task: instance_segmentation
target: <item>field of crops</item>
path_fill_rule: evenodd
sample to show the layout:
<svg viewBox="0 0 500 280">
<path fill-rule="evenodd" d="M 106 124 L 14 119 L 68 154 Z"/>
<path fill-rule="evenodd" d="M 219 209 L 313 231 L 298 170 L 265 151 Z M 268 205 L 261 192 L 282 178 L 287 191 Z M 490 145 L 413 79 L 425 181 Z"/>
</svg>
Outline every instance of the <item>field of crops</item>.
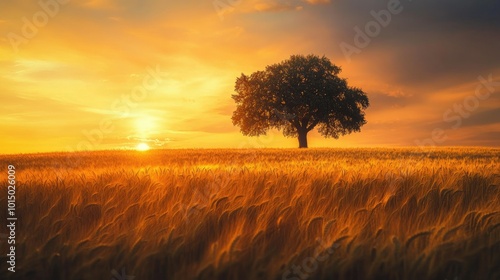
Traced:
<svg viewBox="0 0 500 280">
<path fill-rule="evenodd" d="M 117 279 L 290 279 L 500 279 L 500 149 L 450 148 L 425 151 L 408 148 L 395 149 L 217 150 L 154 150 L 145 152 L 125 151 L 16 155 L 0 155 L 0 182 L 7 186 L 7 165 L 16 166 L 17 185 L 16 198 L 18 223 L 16 246 L 16 273 L 7 271 L 7 243 L 0 237 L 0 279 Z M 3 210 L 7 203 L 7 191 L 2 189 L 0 204 Z M 1 210 L 0 221 L 6 221 L 6 211 Z M 6 234 L 3 225 L 0 234 Z"/>
</svg>

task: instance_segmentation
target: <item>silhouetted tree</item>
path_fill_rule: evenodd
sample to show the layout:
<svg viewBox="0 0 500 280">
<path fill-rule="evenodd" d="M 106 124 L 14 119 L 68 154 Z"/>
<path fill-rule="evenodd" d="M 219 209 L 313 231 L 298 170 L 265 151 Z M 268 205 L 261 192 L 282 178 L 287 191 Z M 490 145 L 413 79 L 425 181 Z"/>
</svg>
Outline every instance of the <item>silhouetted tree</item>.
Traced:
<svg viewBox="0 0 500 280">
<path fill-rule="evenodd" d="M 316 127 L 321 135 L 334 138 L 360 130 L 361 126 L 365 124 L 364 110 L 369 106 L 369 101 L 366 95 L 361 89 L 348 86 L 346 79 L 338 78 L 341 68 L 332 64 L 328 58 L 311 55 L 306 56 L 298 55 L 292 55 L 289 59 L 277 64 L 267 66 L 264 71 L 257 71 L 249 76 L 242 74 L 236 81 L 235 90 L 237 94 L 232 96 L 237 105 L 232 117 L 233 124 L 239 126 L 242 134 L 252 136 L 265 135 L 269 129 L 274 128 L 282 131 L 286 137 L 298 137 L 299 148 L 307 148 L 307 133 Z"/>
</svg>

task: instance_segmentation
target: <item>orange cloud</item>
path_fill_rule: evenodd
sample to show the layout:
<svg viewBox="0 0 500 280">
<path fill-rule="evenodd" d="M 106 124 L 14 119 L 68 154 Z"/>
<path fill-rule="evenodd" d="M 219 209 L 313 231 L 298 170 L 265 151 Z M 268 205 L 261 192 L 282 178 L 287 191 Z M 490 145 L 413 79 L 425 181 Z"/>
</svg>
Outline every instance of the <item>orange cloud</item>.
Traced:
<svg viewBox="0 0 500 280">
<path fill-rule="evenodd" d="M 35 0 L 0 2 L 0 98 L 2 102 L 0 129 L 6 132 L 0 141 L 0 153 L 74 150 L 93 139 L 102 138 L 93 145 L 92 149 L 103 149 L 129 147 L 139 141 L 151 143 L 157 140 L 165 147 L 296 147 L 296 139 L 285 138 L 273 130 L 264 138 L 245 138 L 231 122 L 235 78 L 243 73 L 248 74 L 287 58 L 292 54 L 325 54 L 344 69 L 342 74 L 351 84 L 363 88 L 372 101 L 367 113 L 368 124 L 360 132 L 337 140 L 325 139 L 315 133 L 310 135 L 310 146 L 410 145 L 429 136 L 436 127 L 445 129 L 449 139 L 443 144 L 492 145 L 498 142 L 499 124 L 488 119 L 498 119 L 499 100 L 496 94 L 481 102 L 459 129 L 450 128 L 455 123 L 443 120 L 443 114 L 473 94 L 479 83 L 477 77 L 492 74 L 494 81 L 500 79 L 497 41 L 483 41 L 497 33 L 491 25 L 480 25 L 483 19 L 471 20 L 464 27 L 451 33 L 433 32 L 428 23 L 413 20 L 419 16 L 415 10 L 405 10 L 408 20 L 403 14 L 348 64 L 337 46 L 343 41 L 352 40 L 354 26 L 363 24 L 370 19 L 370 10 L 363 11 L 349 2 L 318 6 L 330 1 L 273 1 L 251 0 L 229 5 L 222 20 L 212 2 L 186 1 L 144 1 L 134 0 L 114 1 L 92 0 L 61 5 L 59 11 L 15 52 L 7 34 L 14 33 L 22 37 L 25 20 L 32 21 L 33 15 L 43 10 Z M 162 72 L 161 83 L 148 89 L 146 97 L 137 102 L 131 102 L 131 97 L 143 83 L 149 69 L 158 67 Z M 114 129 L 101 135 L 101 125 L 109 119 Z M 116 108 L 129 108 L 127 116 Z M 405 32 L 423 27 L 426 31 Z M 472 22 L 483 28 L 472 29 Z M 478 51 L 466 56 L 473 49 Z"/>
</svg>

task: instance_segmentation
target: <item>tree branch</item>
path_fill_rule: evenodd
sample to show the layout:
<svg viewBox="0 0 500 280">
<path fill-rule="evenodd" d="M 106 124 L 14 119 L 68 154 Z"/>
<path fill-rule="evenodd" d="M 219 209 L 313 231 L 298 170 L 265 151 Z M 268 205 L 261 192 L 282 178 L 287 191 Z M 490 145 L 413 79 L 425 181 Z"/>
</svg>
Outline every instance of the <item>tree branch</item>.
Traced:
<svg viewBox="0 0 500 280">
<path fill-rule="evenodd" d="M 311 125 L 306 128 L 306 129 L 308 132 L 314 128 L 319 122 L 319 120 L 315 120 Z"/>
</svg>

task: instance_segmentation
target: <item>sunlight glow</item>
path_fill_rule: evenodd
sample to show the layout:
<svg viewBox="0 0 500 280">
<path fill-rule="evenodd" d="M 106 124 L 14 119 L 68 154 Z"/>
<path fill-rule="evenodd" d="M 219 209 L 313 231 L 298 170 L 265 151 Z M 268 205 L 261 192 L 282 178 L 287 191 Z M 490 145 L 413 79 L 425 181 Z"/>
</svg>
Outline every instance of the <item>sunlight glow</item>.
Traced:
<svg viewBox="0 0 500 280">
<path fill-rule="evenodd" d="M 139 117 L 135 120 L 135 129 L 138 136 L 144 138 L 144 137 L 148 137 L 150 135 L 155 131 L 157 127 L 156 120 L 155 118 L 148 115 L 144 115 Z"/>
<path fill-rule="evenodd" d="M 144 143 L 139 143 L 136 148 L 136 150 L 141 151 L 146 151 L 150 149 L 150 146 L 148 144 Z"/>
</svg>

